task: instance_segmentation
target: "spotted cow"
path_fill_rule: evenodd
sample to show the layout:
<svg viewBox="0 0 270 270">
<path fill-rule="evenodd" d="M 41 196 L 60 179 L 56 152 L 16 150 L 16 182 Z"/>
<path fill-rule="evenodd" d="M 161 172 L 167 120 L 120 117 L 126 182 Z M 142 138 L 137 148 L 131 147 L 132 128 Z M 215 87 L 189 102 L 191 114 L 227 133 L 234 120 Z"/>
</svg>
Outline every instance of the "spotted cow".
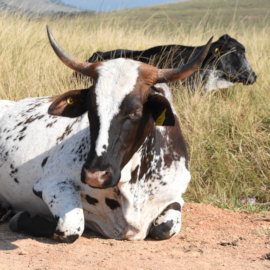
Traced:
<svg viewBox="0 0 270 270">
<path fill-rule="evenodd" d="M 187 153 L 178 118 L 172 104 L 169 89 L 165 82 L 183 79 L 199 68 L 211 44 L 211 40 L 189 64 L 177 69 L 159 69 L 144 63 L 122 58 L 92 64 L 70 56 L 61 49 L 47 28 L 48 35 L 51 45 L 58 56 L 67 66 L 92 78 L 95 82 L 90 88 L 70 91 L 55 97 L 26 98 L 17 102 L 9 101 L 0 101 L 0 198 L 3 203 L 8 204 L 17 212 L 10 221 L 9 225 L 12 230 L 26 233 L 31 235 L 51 237 L 67 242 L 73 242 L 83 233 L 85 225 L 107 237 L 117 239 L 143 239 L 148 236 L 157 239 L 168 239 L 179 232 L 181 225 L 182 195 L 185 191 L 190 180 Z"/>
<path fill-rule="evenodd" d="M 189 88 L 193 90 L 202 85 L 203 91 L 209 91 L 228 87 L 233 85 L 236 83 L 242 83 L 247 85 L 252 84 L 256 81 L 257 76 L 250 65 L 245 55 L 245 47 L 240 42 L 226 34 L 225 34 L 212 44 L 206 57 L 202 64 L 201 69 L 195 72 L 184 81 L 184 84 Z M 165 45 L 153 47 L 145 50 L 134 50 L 120 49 L 104 52 L 99 51 L 94 53 L 87 61 L 92 62 L 123 57 L 132 59 L 151 64 L 161 68 L 168 67 L 177 68 L 186 63 L 203 47 L 201 46 L 196 47 L 180 45 Z"/>
</svg>

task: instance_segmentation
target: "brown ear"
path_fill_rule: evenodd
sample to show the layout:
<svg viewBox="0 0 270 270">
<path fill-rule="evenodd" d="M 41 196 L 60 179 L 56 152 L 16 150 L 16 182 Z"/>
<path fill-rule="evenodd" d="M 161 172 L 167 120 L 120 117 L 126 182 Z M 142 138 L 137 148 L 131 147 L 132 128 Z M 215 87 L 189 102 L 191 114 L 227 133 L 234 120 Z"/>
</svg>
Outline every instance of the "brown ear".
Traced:
<svg viewBox="0 0 270 270">
<path fill-rule="evenodd" d="M 148 104 L 152 113 L 156 126 L 174 126 L 175 122 L 175 118 L 170 103 L 164 96 L 157 94 L 150 94 L 148 98 Z"/>
<path fill-rule="evenodd" d="M 50 106 L 48 110 L 48 113 L 52 115 L 62 116 L 71 118 L 80 116 L 87 111 L 87 95 L 89 90 L 73 90 L 65 93 L 56 97 L 56 98 Z"/>
</svg>

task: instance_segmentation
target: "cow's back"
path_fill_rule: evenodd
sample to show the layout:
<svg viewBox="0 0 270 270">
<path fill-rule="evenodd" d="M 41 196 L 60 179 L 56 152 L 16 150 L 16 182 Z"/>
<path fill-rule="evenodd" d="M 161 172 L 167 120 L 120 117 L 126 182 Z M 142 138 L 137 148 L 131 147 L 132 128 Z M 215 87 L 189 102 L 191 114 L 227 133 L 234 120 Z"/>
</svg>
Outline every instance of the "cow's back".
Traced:
<svg viewBox="0 0 270 270">
<path fill-rule="evenodd" d="M 99 51 L 94 53 L 87 61 L 90 62 L 94 62 L 112 59 L 123 58 L 128 58 L 153 65 L 159 68 L 177 68 L 188 62 L 191 58 L 195 56 L 202 47 L 202 46 L 197 47 L 177 45 L 164 45 L 152 47 L 148 49 L 144 50 L 136 50 L 120 49 L 104 52 Z"/>
</svg>

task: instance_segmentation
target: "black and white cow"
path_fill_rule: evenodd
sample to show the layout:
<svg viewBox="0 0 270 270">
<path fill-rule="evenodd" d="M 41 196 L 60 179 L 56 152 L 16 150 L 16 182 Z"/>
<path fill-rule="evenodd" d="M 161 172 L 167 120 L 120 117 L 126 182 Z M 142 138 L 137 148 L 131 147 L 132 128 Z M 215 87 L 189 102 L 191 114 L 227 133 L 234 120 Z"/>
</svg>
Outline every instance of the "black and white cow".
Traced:
<svg viewBox="0 0 270 270">
<path fill-rule="evenodd" d="M 203 85 L 204 91 L 209 91 L 221 88 L 226 88 L 236 83 L 251 84 L 255 82 L 257 77 L 246 58 L 244 46 L 235 39 L 230 37 L 229 35 L 223 35 L 215 42 L 213 42 L 200 70 L 194 73 L 183 82 L 190 88 L 193 89 L 197 86 Z M 120 58 L 120 57 L 132 59 L 153 65 L 162 68 L 168 67 L 177 68 L 186 63 L 203 47 L 201 46 L 197 47 L 178 45 L 164 45 L 150 48 L 145 50 L 139 51 L 120 49 L 104 52 L 96 52 L 86 61 L 91 62 L 95 62 L 104 60 Z"/>
<path fill-rule="evenodd" d="M 70 56 L 61 49 L 47 28 L 50 42 L 55 52 L 65 64 L 76 71 L 89 76 L 95 81 L 89 89 L 70 91 L 55 97 L 26 98 L 17 102 L 2 100 L 0 104 L 0 200 L 10 204 L 18 212 L 10 221 L 10 228 L 14 231 L 19 231 L 36 236 L 46 236 L 73 243 L 83 232 L 85 225 L 107 237 L 118 239 L 143 239 L 148 235 L 155 239 L 168 239 L 179 232 L 181 225 L 181 209 L 183 205 L 182 195 L 185 191 L 190 180 L 190 174 L 188 168 L 187 152 L 177 116 L 171 102 L 170 92 L 165 82 L 183 79 L 193 73 L 201 64 L 211 45 L 211 40 L 189 64 L 177 69 L 158 69 L 147 64 L 128 59 L 118 59 L 91 64 Z"/>
</svg>

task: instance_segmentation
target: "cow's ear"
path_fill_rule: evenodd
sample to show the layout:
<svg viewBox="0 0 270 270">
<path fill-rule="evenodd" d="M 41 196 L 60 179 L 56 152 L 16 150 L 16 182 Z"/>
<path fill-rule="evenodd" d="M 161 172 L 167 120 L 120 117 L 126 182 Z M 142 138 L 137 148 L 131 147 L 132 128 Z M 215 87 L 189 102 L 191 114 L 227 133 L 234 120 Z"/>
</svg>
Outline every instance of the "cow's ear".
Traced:
<svg viewBox="0 0 270 270">
<path fill-rule="evenodd" d="M 223 43 L 224 42 L 228 42 L 228 41 L 230 38 L 231 37 L 227 34 L 225 34 L 221 36 L 218 41 L 221 41 Z"/>
<path fill-rule="evenodd" d="M 52 115 L 62 116 L 67 117 L 71 117 L 71 118 L 80 116 L 87 111 L 87 99 L 88 91 L 90 90 L 72 90 L 60 95 L 53 98 L 53 102 L 50 106 L 48 110 L 48 113 Z"/>
<path fill-rule="evenodd" d="M 170 103 L 164 96 L 157 94 L 150 94 L 148 98 L 148 106 L 149 106 L 153 116 L 155 123 L 156 126 L 174 126 L 175 122 L 175 118 Z"/>
</svg>

